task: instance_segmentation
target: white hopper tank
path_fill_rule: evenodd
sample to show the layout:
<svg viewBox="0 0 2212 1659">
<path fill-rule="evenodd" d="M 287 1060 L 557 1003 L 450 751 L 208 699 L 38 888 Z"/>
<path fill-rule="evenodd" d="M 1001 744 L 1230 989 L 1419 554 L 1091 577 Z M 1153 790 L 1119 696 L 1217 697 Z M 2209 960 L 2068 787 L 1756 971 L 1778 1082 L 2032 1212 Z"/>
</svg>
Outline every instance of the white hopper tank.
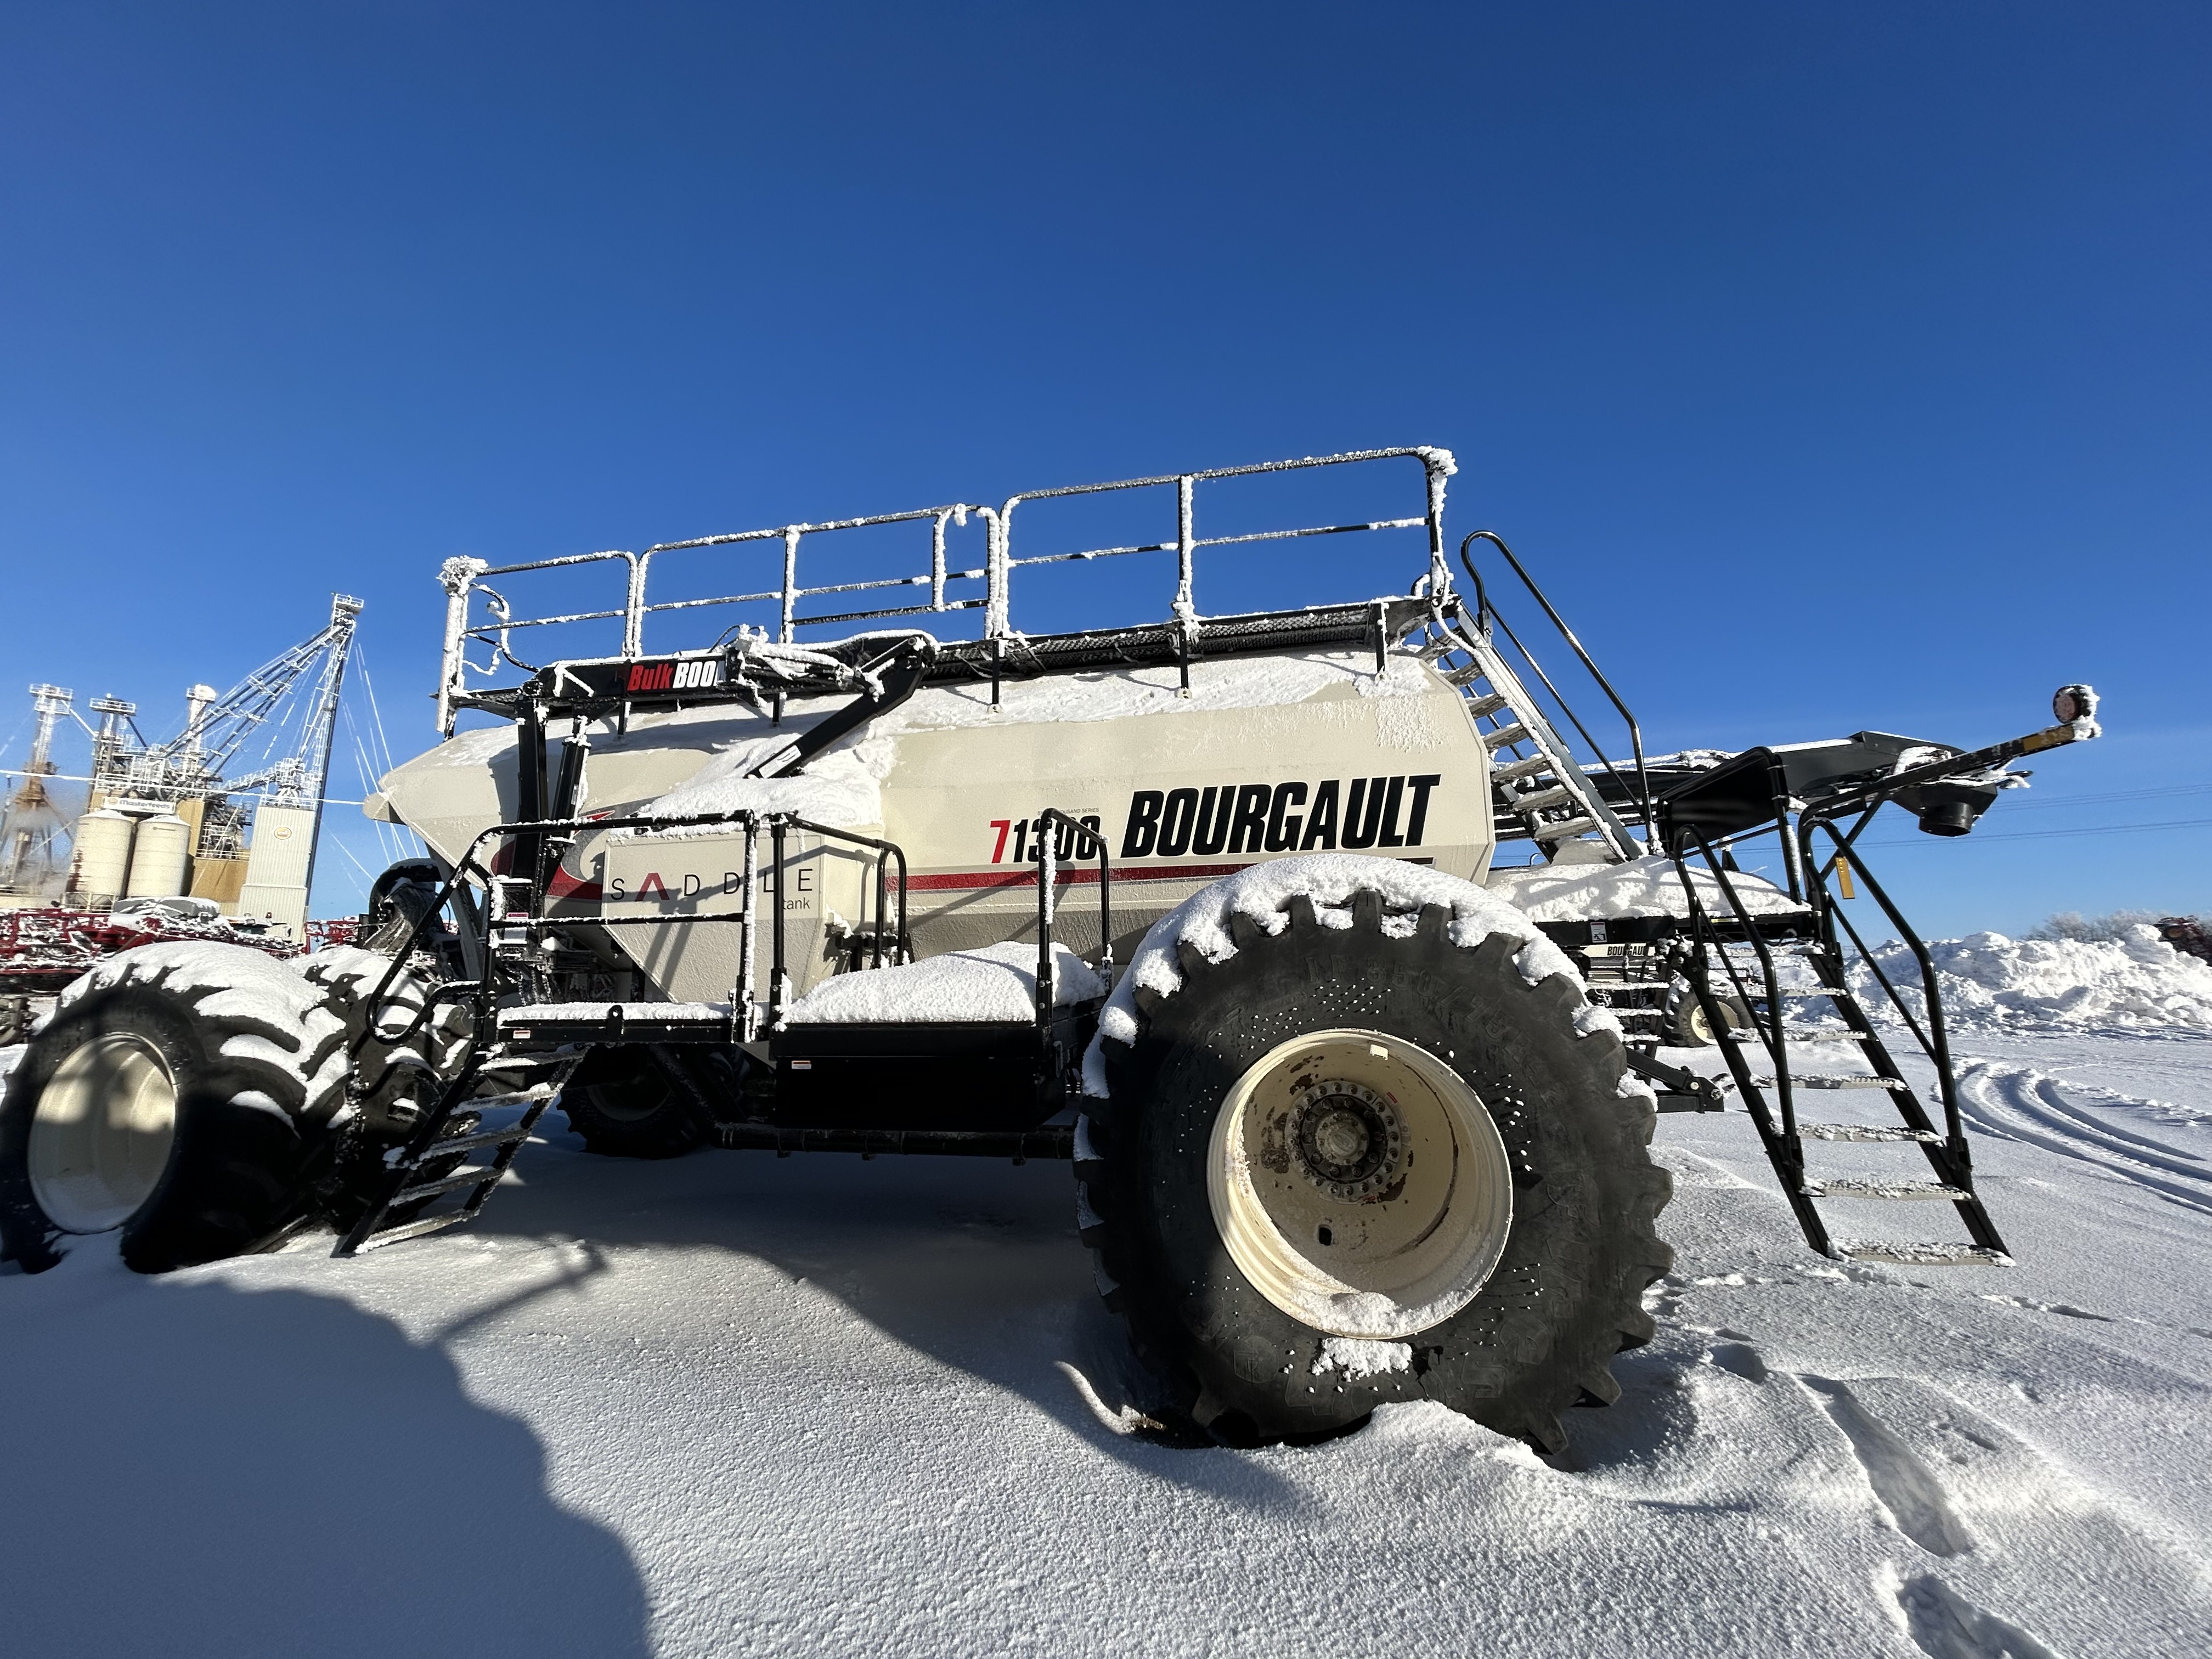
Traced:
<svg viewBox="0 0 2212 1659">
<path fill-rule="evenodd" d="M 132 857 L 135 823 L 132 817 L 111 808 L 101 808 L 80 817 L 74 830 L 74 860 L 70 890 L 74 893 L 110 898 L 124 895 Z"/>
<path fill-rule="evenodd" d="M 185 893 L 188 886 L 191 833 L 190 825 L 179 816 L 166 813 L 145 818 L 137 826 L 125 891 L 130 897 L 171 897 Z"/>
</svg>

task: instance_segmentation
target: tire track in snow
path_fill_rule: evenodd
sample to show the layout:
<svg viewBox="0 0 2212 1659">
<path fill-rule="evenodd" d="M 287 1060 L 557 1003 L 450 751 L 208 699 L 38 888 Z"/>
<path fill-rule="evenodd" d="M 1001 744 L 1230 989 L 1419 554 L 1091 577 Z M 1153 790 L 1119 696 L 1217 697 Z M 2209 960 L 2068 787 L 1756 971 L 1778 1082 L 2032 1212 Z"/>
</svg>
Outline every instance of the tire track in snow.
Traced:
<svg viewBox="0 0 2212 1659">
<path fill-rule="evenodd" d="M 2212 1215 L 2212 1165 L 2189 1153 L 2096 1121 L 2065 1098 L 2063 1082 L 2030 1067 L 1977 1060 L 1966 1061 L 1960 1075 L 1961 1111 L 1978 1129 L 2082 1161 L 2148 1189 L 2180 1206 Z"/>
</svg>

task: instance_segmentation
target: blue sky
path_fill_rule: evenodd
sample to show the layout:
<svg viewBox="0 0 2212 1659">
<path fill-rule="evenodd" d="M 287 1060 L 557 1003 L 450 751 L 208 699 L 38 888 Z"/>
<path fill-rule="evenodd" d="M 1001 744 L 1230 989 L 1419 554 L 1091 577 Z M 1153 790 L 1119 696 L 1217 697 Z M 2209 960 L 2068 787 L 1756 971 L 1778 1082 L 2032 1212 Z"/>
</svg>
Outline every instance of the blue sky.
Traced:
<svg viewBox="0 0 2212 1659">
<path fill-rule="evenodd" d="M 191 680 L 227 684 L 320 622 L 333 587 L 368 599 L 362 636 L 395 750 L 427 745 L 444 556 L 520 557 L 1380 443 L 1444 443 L 1461 456 L 1449 521 L 1498 528 L 1536 568 L 1640 714 L 1654 748 L 1788 741 L 1872 727 L 1976 744 L 2041 724 L 2055 684 L 2096 682 L 2112 735 L 2052 757 L 1963 843 L 1889 829 L 1887 872 L 1933 932 L 2022 928 L 2056 908 L 2212 908 L 2205 636 L 2212 13 L 2189 5 L 1710 5 L 793 8 L 87 3 L 0 12 L 0 542 L 12 603 L 0 636 L 0 736 L 32 678 L 135 697 L 166 727 Z M 1223 571 L 1200 605 L 1225 611 L 1405 586 L 1307 555 Z M 374 837 L 342 809 L 317 910 L 344 910 Z"/>
</svg>

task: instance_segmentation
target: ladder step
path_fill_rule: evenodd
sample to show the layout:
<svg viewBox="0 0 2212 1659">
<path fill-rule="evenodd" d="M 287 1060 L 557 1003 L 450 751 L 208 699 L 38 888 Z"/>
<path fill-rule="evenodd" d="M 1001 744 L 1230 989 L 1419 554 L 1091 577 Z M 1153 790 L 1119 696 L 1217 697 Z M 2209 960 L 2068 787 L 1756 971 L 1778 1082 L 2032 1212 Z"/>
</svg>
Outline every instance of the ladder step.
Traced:
<svg viewBox="0 0 2212 1659">
<path fill-rule="evenodd" d="M 1470 696 L 1468 699 L 1468 708 L 1470 717 L 1480 718 L 1494 714 L 1508 707 L 1510 700 L 1501 694 L 1492 692 L 1479 696 Z"/>
<path fill-rule="evenodd" d="M 1939 1133 L 1913 1129 L 1901 1126 L 1828 1123 L 1810 1123 L 1800 1121 L 1796 1129 L 1802 1139 L 1850 1142 L 1913 1142 L 1941 1144 L 1946 1138 Z"/>
<path fill-rule="evenodd" d="M 1580 797 L 1568 785 L 1558 784 L 1551 787 L 1524 793 L 1501 791 L 1500 803 L 1516 814 L 1525 814 L 1578 800 Z"/>
<path fill-rule="evenodd" d="M 1492 775 L 1494 781 L 1500 783 L 1514 781 L 1549 771 L 1552 763 L 1547 757 L 1539 756 L 1493 767 Z"/>
<path fill-rule="evenodd" d="M 1973 1196 L 1968 1190 L 1940 1182 L 1918 1180 L 1889 1181 L 1860 1178 L 1808 1179 L 1799 1188 L 1806 1197 L 1840 1197 L 1891 1200 L 1936 1200 L 1953 1201 L 1969 1200 Z"/>
<path fill-rule="evenodd" d="M 434 1217 L 418 1219 L 370 1234 L 356 1247 L 356 1254 L 361 1254 L 449 1227 L 474 1218 L 465 1209 Z"/>
<path fill-rule="evenodd" d="M 1899 1079 L 1855 1074 L 1790 1074 L 1788 1080 L 1795 1086 L 1812 1090 L 1880 1089 L 1887 1090 L 1908 1087 Z M 1778 1080 L 1773 1076 L 1760 1076 L 1753 1080 L 1763 1088 L 1774 1086 Z"/>
<path fill-rule="evenodd" d="M 503 1172 L 487 1166 L 474 1166 L 435 1181 L 406 1186 L 392 1200 L 393 1206 L 412 1202 L 450 1190 L 480 1185 L 497 1180 Z"/>
<path fill-rule="evenodd" d="M 1846 1030 L 1832 1030 L 1785 1028 L 1778 1034 L 1788 1041 L 1808 1042 L 1864 1043 L 1874 1040 L 1871 1035 Z M 1748 1029 L 1729 1032 L 1729 1039 L 1740 1042 L 1749 1042 L 1759 1040 L 1758 1033 Z"/>
<path fill-rule="evenodd" d="M 1868 1240 L 1832 1239 L 1830 1250 L 1836 1258 L 1887 1262 L 1904 1266 L 2012 1266 L 2013 1258 L 2001 1251 L 1964 1243 L 1907 1243 Z"/>
<path fill-rule="evenodd" d="M 489 1146 L 501 1146 L 526 1140 L 534 1131 L 532 1127 L 515 1127 L 502 1130 L 485 1132 L 436 1142 L 423 1154 L 424 1162 Z"/>
<path fill-rule="evenodd" d="M 1586 813 L 1562 822 L 1537 825 L 1531 837 L 1540 845 L 1553 844 L 1562 841 L 1577 838 L 1600 827 L 1595 818 Z"/>
<path fill-rule="evenodd" d="M 1485 744 L 1493 752 L 1504 747 L 1526 741 L 1530 735 L 1527 727 L 1517 721 L 1514 724 L 1482 734 Z"/>
</svg>

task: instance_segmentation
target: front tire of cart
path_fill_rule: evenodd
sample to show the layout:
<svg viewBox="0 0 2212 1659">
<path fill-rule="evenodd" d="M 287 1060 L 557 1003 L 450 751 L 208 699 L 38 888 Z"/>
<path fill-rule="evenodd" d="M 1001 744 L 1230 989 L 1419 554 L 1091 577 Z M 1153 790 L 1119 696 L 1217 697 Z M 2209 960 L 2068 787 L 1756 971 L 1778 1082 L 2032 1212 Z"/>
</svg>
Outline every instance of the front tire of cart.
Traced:
<svg viewBox="0 0 2212 1659">
<path fill-rule="evenodd" d="M 1234 1444 L 1317 1439 L 1357 1427 L 1383 1403 L 1431 1398 L 1549 1453 L 1565 1448 L 1564 1410 L 1616 1397 L 1609 1359 L 1652 1334 L 1640 1297 L 1672 1260 L 1653 1229 L 1670 1183 L 1646 1152 L 1654 1119 L 1649 1097 L 1623 1091 L 1621 1042 L 1565 973 L 1528 984 L 1519 966 L 1528 932 L 1496 932 L 1470 945 L 1442 906 L 1389 917 L 1370 890 L 1324 918 L 1305 896 L 1290 898 L 1273 934 L 1253 919 L 1231 916 L 1235 952 L 1218 963 L 1182 946 L 1180 987 L 1168 996 L 1138 991 L 1136 1042 L 1102 1043 L 1109 1095 L 1086 1115 L 1078 1145 L 1079 1217 L 1106 1295 L 1175 1411 L 1215 1441 Z"/>
<path fill-rule="evenodd" d="M 283 963 L 250 948 L 197 944 L 148 946 L 119 957 L 73 985 L 10 1076 L 0 1111 L 0 1245 L 26 1272 L 43 1271 L 81 1242 L 112 1234 L 127 1266 L 150 1273 L 263 1248 L 318 1212 L 313 1158 L 344 1102 L 344 1030 L 315 989 Z"/>
</svg>

